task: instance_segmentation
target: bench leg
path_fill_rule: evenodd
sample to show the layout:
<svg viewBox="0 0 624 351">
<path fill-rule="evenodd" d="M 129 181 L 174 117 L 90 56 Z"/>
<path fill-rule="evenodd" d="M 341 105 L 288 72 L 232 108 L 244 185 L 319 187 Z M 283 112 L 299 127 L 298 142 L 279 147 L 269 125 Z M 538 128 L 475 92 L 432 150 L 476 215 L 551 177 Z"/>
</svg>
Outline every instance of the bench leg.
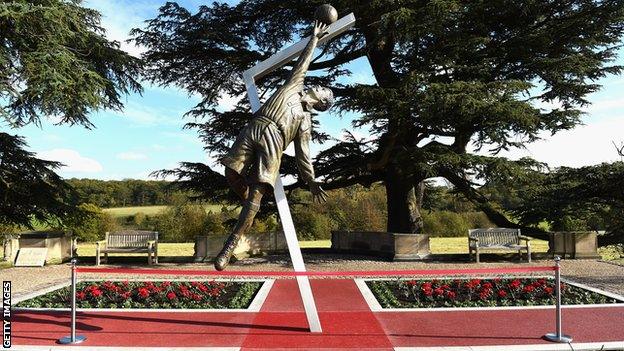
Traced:
<svg viewBox="0 0 624 351">
<path fill-rule="evenodd" d="M 528 263 L 531 263 L 531 250 L 530 245 L 527 245 L 527 257 Z"/>
<path fill-rule="evenodd" d="M 96 252 L 96 266 L 99 266 L 100 264 L 100 251 L 99 247 L 97 247 Z"/>
<path fill-rule="evenodd" d="M 158 255 L 157 250 L 154 250 L 154 263 L 156 264 L 160 263 L 158 261 Z"/>
<path fill-rule="evenodd" d="M 520 261 L 524 260 L 522 258 L 522 250 L 518 250 L 519 257 L 519 261 Z"/>
<path fill-rule="evenodd" d="M 148 265 L 152 265 L 153 263 L 152 255 L 152 251 L 150 249 L 148 252 Z"/>
<path fill-rule="evenodd" d="M 472 249 L 469 245 L 469 262 L 473 261 L 472 260 L 472 254 L 473 256 L 472 252 Z"/>
<path fill-rule="evenodd" d="M 480 263 L 480 257 L 479 248 L 478 245 L 475 249 L 476 261 L 476 263 Z"/>
</svg>

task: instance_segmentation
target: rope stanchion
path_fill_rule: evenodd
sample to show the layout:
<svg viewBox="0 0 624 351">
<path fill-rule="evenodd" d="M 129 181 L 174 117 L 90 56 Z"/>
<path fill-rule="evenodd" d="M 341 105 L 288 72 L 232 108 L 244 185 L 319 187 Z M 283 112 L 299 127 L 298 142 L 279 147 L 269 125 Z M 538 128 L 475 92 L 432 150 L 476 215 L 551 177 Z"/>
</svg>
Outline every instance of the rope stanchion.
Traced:
<svg viewBox="0 0 624 351">
<path fill-rule="evenodd" d="M 59 339 L 58 342 L 61 344 L 77 344 L 83 342 L 87 337 L 80 335 L 76 336 L 76 292 L 77 274 L 77 270 L 76 265 L 77 261 L 74 257 L 71 261 L 71 319 L 71 331 L 70 336 L 66 336 Z"/>
<path fill-rule="evenodd" d="M 543 266 L 484 268 L 449 269 L 425 270 L 387 270 L 365 271 L 308 271 L 304 272 L 282 271 L 224 271 L 181 269 L 153 269 L 131 268 L 110 268 L 76 267 L 76 260 L 72 259 L 72 313 L 71 336 L 59 339 L 59 343 L 78 343 L 84 341 L 85 336 L 75 336 L 75 319 L 76 281 L 77 273 L 110 274 L 188 276 L 231 277 L 359 277 L 394 277 L 417 276 L 445 276 L 487 274 L 529 273 L 546 272 L 555 272 L 557 304 L 556 308 L 557 314 L 557 332 L 546 334 L 545 339 L 556 342 L 570 342 L 572 338 L 561 333 L 561 308 L 560 267 L 559 256 L 555 261 L 555 266 Z"/>
<path fill-rule="evenodd" d="M 564 335 L 562 332 L 562 324 L 561 301 L 561 290 L 560 267 L 560 262 L 561 258 L 559 256 L 555 256 L 555 277 L 556 305 L 556 332 L 544 335 L 544 339 L 552 342 L 565 343 L 569 343 L 572 341 L 572 337 L 568 335 Z"/>
<path fill-rule="evenodd" d="M 192 276 L 221 276 L 238 277 L 243 276 L 266 277 L 294 277 L 298 276 L 337 277 L 370 277 L 393 276 L 432 275 L 487 274 L 526 273 L 537 272 L 556 271 L 557 268 L 552 266 L 537 266 L 533 267 L 482 268 L 456 269 L 422 270 L 388 270 L 366 271 L 317 271 L 295 272 L 290 271 L 286 272 L 278 271 L 211 271 L 180 269 L 136 269 L 114 268 L 99 268 L 81 267 L 76 270 L 80 273 L 101 273 L 124 274 L 149 275 L 169 275 Z"/>
</svg>

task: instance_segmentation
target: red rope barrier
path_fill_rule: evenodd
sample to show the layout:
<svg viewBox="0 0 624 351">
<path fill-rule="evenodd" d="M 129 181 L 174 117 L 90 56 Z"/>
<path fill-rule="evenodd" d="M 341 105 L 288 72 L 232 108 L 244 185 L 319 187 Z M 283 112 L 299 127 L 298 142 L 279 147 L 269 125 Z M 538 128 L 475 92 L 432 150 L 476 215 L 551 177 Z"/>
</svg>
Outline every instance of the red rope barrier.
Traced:
<svg viewBox="0 0 624 351">
<path fill-rule="evenodd" d="M 256 276 L 267 277 L 271 276 L 278 277 L 305 276 L 358 276 L 362 277 L 367 276 L 400 276 L 423 275 L 446 275 L 469 274 L 493 274 L 537 272 L 554 271 L 558 268 L 554 266 L 537 266 L 533 267 L 486 268 L 451 269 L 429 270 L 395 270 L 373 271 L 319 271 L 297 272 L 263 271 L 210 271 L 179 269 L 135 269 L 113 268 L 100 268 L 78 267 L 76 272 L 85 273 L 141 274 L 154 275 L 181 275 L 204 276 Z"/>
</svg>

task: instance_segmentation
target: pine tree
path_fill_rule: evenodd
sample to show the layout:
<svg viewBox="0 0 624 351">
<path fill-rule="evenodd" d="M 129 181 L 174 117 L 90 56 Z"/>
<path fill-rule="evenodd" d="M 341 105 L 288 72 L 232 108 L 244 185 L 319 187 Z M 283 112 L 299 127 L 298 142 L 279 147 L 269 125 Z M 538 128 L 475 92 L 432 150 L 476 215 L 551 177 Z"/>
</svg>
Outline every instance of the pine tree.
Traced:
<svg viewBox="0 0 624 351">
<path fill-rule="evenodd" d="M 530 160 L 512 162 L 497 156 L 499 151 L 522 146 L 537 139 L 541 131 L 556 132 L 573 128 L 580 123 L 581 108 L 588 103 L 586 96 L 599 89 L 596 80 L 607 75 L 621 73 L 621 67 L 612 65 L 624 28 L 624 3 L 619 0 L 594 1 L 510 0 L 476 1 L 438 0 L 337 0 L 332 2 L 342 16 L 353 11 L 357 21 L 354 29 L 328 44 L 310 66 L 310 70 L 323 72 L 308 78 L 308 83 L 330 85 L 339 99 L 334 112 L 356 114 L 353 126 L 370 128 L 374 138 L 370 141 L 352 137 L 324 149 L 316 158 L 317 175 L 324 178 L 326 189 L 334 189 L 356 184 L 369 185 L 382 181 L 387 192 L 388 232 L 419 232 L 422 224 L 416 189 L 426 178 L 443 176 L 499 226 L 516 226 L 477 187 L 492 178 L 513 177 L 538 164 Z M 145 28 L 133 30 L 135 42 L 147 47 L 144 57 L 148 64 L 148 76 L 155 83 L 180 87 L 203 98 L 188 114 L 201 120 L 187 126 L 199 129 L 207 151 L 216 157 L 224 153 L 239 131 L 251 117 L 246 99 L 229 112 L 217 110 L 218 97 L 223 94 L 243 95 L 244 87 L 240 78 L 242 72 L 307 34 L 314 10 L 322 1 L 244 0 L 234 6 L 218 3 L 200 7 L 197 14 L 169 1 Z M 187 163 L 172 172 L 211 197 L 214 189 L 201 181 L 219 178 L 208 165 Z M 345 64 L 366 56 L 377 83 L 341 85 L 336 80 L 349 74 Z M 263 92 L 275 87 L 287 74 L 287 67 L 268 75 L 258 84 Z M 471 143 L 490 150 L 490 156 L 478 156 L 469 152 Z M 296 175 L 292 159 L 286 158 L 281 172 Z M 330 136 L 318 133 L 313 136 L 316 142 L 326 142 Z M 554 103 L 554 108 L 539 107 L 539 102 Z"/>
<path fill-rule="evenodd" d="M 59 124 L 81 125 L 88 128 L 92 127 L 87 114 L 100 109 L 122 109 L 121 96 L 130 92 L 141 92 L 141 87 L 136 78 L 140 72 L 142 62 L 119 49 L 119 43 L 108 41 L 100 24 L 100 14 L 96 11 L 82 7 L 79 0 L 15 0 L 0 2 L 0 117 L 3 121 L 3 127 L 18 128 L 27 124 L 40 124 L 42 118 L 55 117 Z M 31 219 L 48 220 L 52 216 L 59 216 L 73 208 L 68 201 L 69 188 L 54 171 L 61 164 L 37 159 L 33 153 L 25 150 L 27 146 L 23 138 L 6 132 L 0 132 L 0 223 L 30 226 Z"/>
</svg>

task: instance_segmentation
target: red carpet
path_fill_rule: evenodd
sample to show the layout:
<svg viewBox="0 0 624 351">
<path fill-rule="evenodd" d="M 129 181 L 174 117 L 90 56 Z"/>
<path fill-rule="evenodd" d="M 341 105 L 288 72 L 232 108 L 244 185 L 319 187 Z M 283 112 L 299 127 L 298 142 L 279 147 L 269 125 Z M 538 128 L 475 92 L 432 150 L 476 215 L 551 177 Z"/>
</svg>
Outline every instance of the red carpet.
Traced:
<svg viewBox="0 0 624 351">
<path fill-rule="evenodd" d="M 88 337 L 83 346 L 158 346 L 162 347 L 185 346 L 242 347 L 246 349 L 280 348 L 325 349 L 373 349 L 388 350 L 395 346 L 452 346 L 529 344 L 546 343 L 540 339 L 543 334 L 554 331 L 554 310 L 460 311 L 420 312 L 389 312 L 371 313 L 353 280 L 311 280 L 323 330 L 320 334 L 309 334 L 296 280 L 277 280 L 259 313 L 235 313 L 219 312 L 195 313 L 173 312 L 169 313 L 149 312 L 99 312 L 79 313 L 77 323 L 78 333 Z M 573 336 L 575 342 L 624 341 L 624 305 L 623 307 L 563 309 L 564 332 Z M 69 334 L 69 313 L 33 312 L 15 312 L 13 318 L 13 344 L 18 345 L 55 345 L 58 338 Z"/>
</svg>

